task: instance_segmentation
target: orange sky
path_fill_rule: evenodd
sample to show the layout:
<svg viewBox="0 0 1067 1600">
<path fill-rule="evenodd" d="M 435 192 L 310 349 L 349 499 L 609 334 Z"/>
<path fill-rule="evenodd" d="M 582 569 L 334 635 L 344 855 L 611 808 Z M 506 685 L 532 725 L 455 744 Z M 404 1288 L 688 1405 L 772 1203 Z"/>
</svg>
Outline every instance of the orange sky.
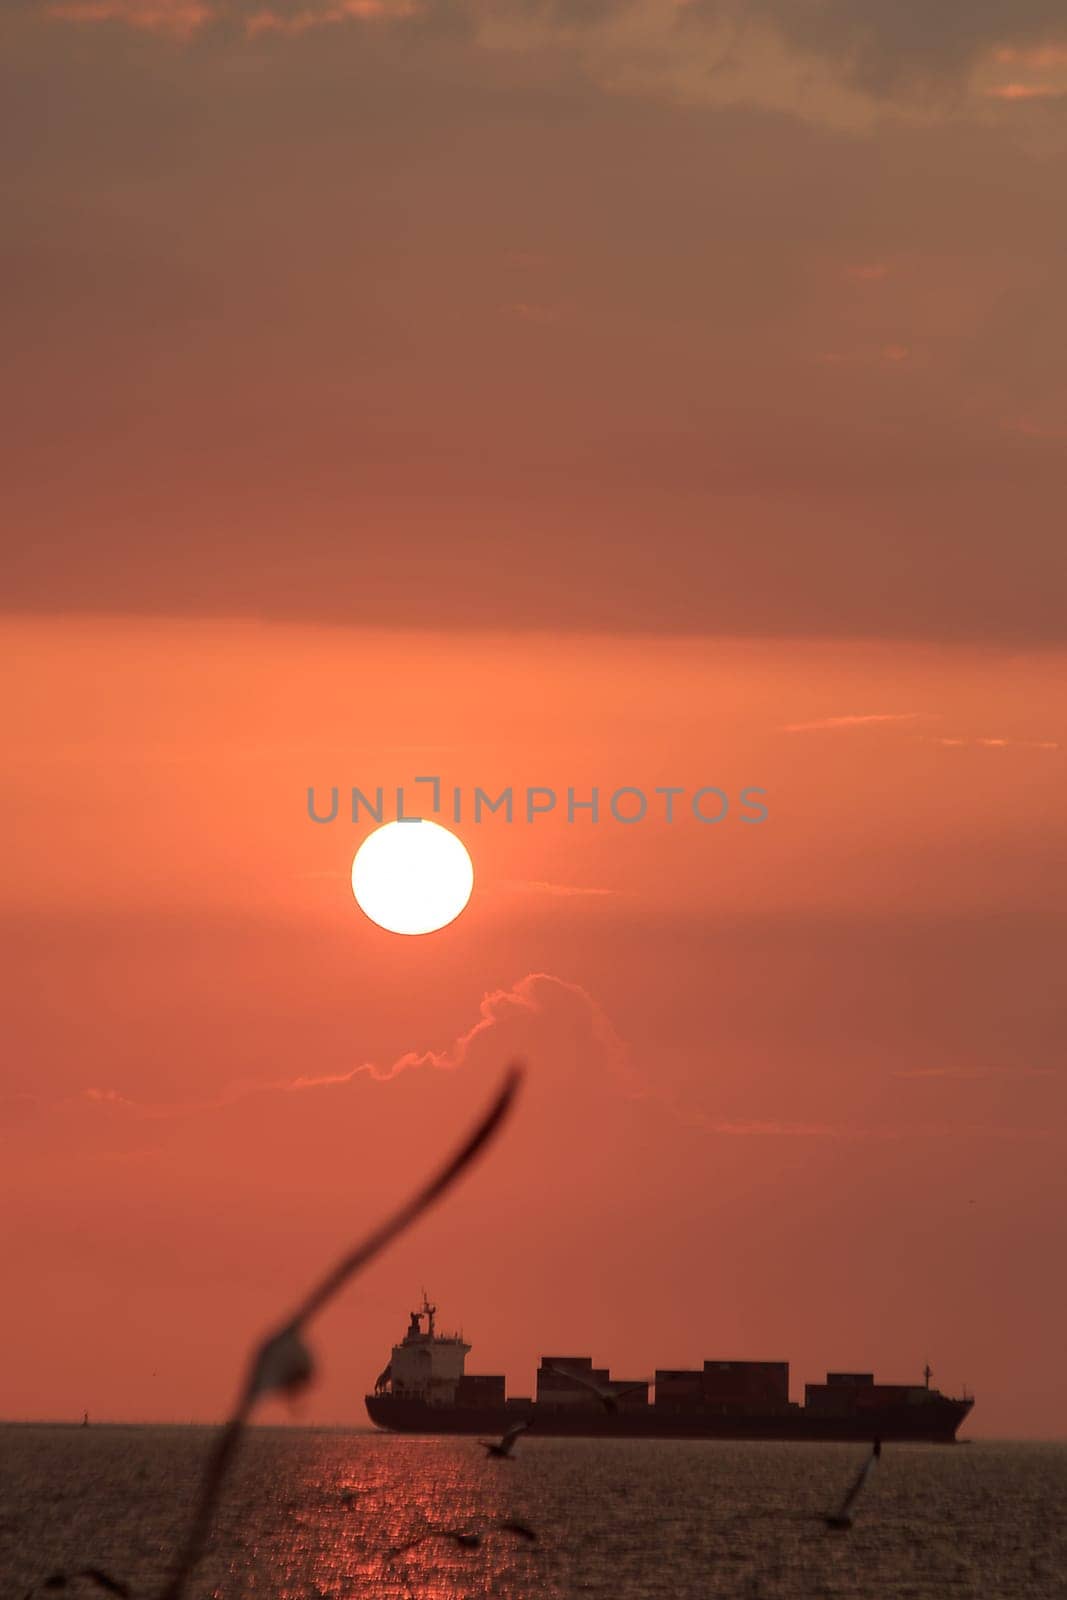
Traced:
<svg viewBox="0 0 1067 1600">
<path fill-rule="evenodd" d="M 306 1415 L 360 1420 L 360 1398 L 423 1281 L 477 1344 L 472 1366 L 506 1369 L 520 1394 L 542 1349 L 575 1345 L 631 1371 L 747 1351 L 793 1360 L 795 1383 L 849 1362 L 907 1378 L 929 1357 L 945 1382 L 979 1391 L 978 1431 L 1048 1431 L 1062 1406 L 1055 1258 L 1062 1220 L 1063 716 L 1048 696 L 1063 656 L 901 647 L 360 634 L 340 627 L 106 620 L 10 622 L 4 632 L 23 685 L 8 722 L 7 832 L 20 842 L 3 893 L 8 1051 L 3 1194 L 8 1282 L 23 1314 L 11 1332 L 3 1410 L 18 1415 L 213 1416 L 226 1398 L 242 1345 L 351 1233 L 398 1196 L 479 1101 L 509 1054 L 528 1056 L 532 1078 L 515 1124 L 462 1194 L 395 1251 L 325 1323 L 326 1373 Z M 460 826 L 477 866 L 476 895 L 458 924 L 426 940 L 400 940 L 371 926 L 352 904 L 347 869 L 366 824 L 310 822 L 305 789 L 404 784 L 426 771 L 466 790 L 535 783 L 603 794 L 600 823 L 551 818 Z M 606 797 L 621 784 L 766 789 L 766 824 L 612 823 Z"/>
<path fill-rule="evenodd" d="M 0 18 L 7 355 L 4 658 L 11 663 L 0 808 L 11 847 L 0 895 L 6 1037 L 0 1081 L 0 1226 L 9 1317 L 0 1416 L 202 1419 L 221 1414 L 247 1346 L 344 1243 L 399 1198 L 474 1112 L 513 1053 L 531 1063 L 522 1105 L 500 1143 L 460 1192 L 359 1282 L 313 1333 L 324 1371 L 300 1416 L 352 1423 L 423 1285 L 473 1342 L 472 1370 L 503 1371 L 524 1395 L 542 1350 L 584 1350 L 629 1376 L 721 1355 L 791 1360 L 794 1396 L 831 1366 L 971 1387 L 976 1435 L 1067 1433 L 1059 1272 L 1065 1216 L 1063 1002 L 1067 639 L 1064 622 L 1064 46 L 1037 0 L 954 23 L 884 3 L 752 7 L 745 27 L 728 4 L 230 4 L 181 0 L 21 0 Z M 423 772 L 463 789 L 641 787 L 765 789 L 765 824 L 543 819 L 457 825 L 476 863 L 475 896 L 456 925 L 422 941 L 383 934 L 353 906 L 347 873 L 363 828 L 308 820 L 305 790 L 404 784 Z"/>
</svg>

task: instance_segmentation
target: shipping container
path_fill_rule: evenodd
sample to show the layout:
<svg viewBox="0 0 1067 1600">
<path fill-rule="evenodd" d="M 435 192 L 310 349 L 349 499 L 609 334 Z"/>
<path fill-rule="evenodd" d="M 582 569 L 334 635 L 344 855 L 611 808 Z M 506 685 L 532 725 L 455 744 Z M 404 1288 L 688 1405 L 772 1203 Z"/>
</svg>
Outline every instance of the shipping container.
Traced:
<svg viewBox="0 0 1067 1600">
<path fill-rule="evenodd" d="M 805 1385 L 805 1407 L 822 1415 L 852 1416 L 876 1414 L 881 1410 L 891 1410 L 902 1405 L 921 1404 L 930 1400 L 932 1392 L 922 1386 L 904 1385 L 860 1384 Z"/>
<path fill-rule="evenodd" d="M 601 1403 L 589 1387 L 590 1382 L 606 1386 L 609 1380 L 609 1369 L 594 1369 L 591 1357 L 573 1358 L 544 1357 L 536 1375 L 537 1401 L 551 1405 L 586 1405 L 599 1406 Z M 580 1378 L 570 1375 L 575 1369 L 581 1374 Z"/>
<path fill-rule="evenodd" d="M 784 1362 L 725 1361 L 704 1361 L 702 1389 L 704 1400 L 709 1404 L 752 1403 L 784 1404 L 788 1402 L 789 1378 L 789 1364 Z"/>
</svg>

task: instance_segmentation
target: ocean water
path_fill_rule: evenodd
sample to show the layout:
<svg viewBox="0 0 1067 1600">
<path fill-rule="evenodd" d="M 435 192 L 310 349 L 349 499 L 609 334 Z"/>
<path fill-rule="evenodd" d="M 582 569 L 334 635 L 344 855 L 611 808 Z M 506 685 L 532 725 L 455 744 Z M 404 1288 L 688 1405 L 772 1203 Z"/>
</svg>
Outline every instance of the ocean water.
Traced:
<svg viewBox="0 0 1067 1600">
<path fill-rule="evenodd" d="M 189 1591 L 198 1600 L 341 1600 L 365 1596 L 383 1600 L 459 1600 L 477 1596 L 693 1600 L 816 1597 L 838 1600 L 1063 1600 L 1067 1593 L 1067 1445 L 976 1442 L 949 1447 L 887 1444 L 866 1485 L 850 1533 L 831 1533 L 820 1518 L 837 1505 L 867 1452 L 858 1445 L 520 1439 L 512 1462 L 489 1461 L 473 1439 L 413 1438 L 359 1432 L 262 1428 L 249 1431 L 218 1516 L 213 1544 Z M 159 1593 L 188 1516 L 212 1432 L 206 1428 L 0 1426 L 0 1597 L 18 1600 L 55 1569 L 99 1565 L 144 1598 Z M 474 1549 L 423 1535 L 439 1529 L 486 1532 Z M 536 1529 L 537 1543 L 523 1542 L 494 1526 L 511 1518 Z M 421 1539 L 412 1549 L 390 1556 L 390 1547 Z M 100 1593 L 72 1583 L 66 1594 Z"/>
</svg>

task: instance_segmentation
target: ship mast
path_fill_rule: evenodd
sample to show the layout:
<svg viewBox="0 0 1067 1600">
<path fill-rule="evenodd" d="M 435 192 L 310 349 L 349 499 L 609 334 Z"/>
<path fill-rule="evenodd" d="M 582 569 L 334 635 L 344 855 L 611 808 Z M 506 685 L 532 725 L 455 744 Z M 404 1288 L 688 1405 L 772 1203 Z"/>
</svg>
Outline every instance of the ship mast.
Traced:
<svg viewBox="0 0 1067 1600">
<path fill-rule="evenodd" d="M 432 1339 L 435 1333 L 435 1327 L 434 1320 L 436 1312 L 436 1306 L 430 1304 L 425 1287 L 423 1290 L 423 1298 L 422 1313 L 427 1317 L 427 1330 L 428 1336 Z"/>
</svg>

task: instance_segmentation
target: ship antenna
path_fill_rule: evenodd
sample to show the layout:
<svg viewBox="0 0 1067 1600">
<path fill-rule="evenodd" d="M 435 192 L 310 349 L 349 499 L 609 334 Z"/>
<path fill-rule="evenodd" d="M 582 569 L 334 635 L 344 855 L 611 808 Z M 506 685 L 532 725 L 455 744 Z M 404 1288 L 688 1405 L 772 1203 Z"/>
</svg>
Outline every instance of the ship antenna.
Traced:
<svg viewBox="0 0 1067 1600">
<path fill-rule="evenodd" d="M 426 1290 L 423 1287 L 423 1312 L 427 1318 L 428 1326 L 427 1331 L 430 1338 L 434 1338 L 434 1319 L 437 1307 L 430 1304 Z"/>
<path fill-rule="evenodd" d="M 932 1370 L 928 1362 L 927 1362 L 923 1370 L 924 1379 L 926 1388 L 929 1389 L 930 1385 L 930 1379 L 932 1375 Z"/>
</svg>

